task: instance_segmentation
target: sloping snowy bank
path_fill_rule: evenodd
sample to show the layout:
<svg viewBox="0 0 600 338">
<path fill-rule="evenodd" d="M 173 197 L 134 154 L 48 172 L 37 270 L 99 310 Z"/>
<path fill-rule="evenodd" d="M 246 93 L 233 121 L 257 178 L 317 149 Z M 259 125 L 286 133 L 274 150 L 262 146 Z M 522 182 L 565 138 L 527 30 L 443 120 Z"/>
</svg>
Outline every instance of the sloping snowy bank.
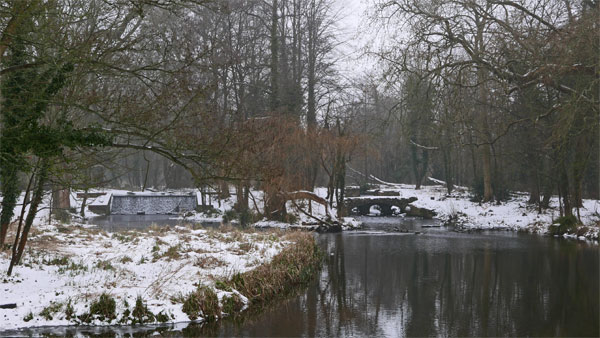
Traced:
<svg viewBox="0 0 600 338">
<path fill-rule="evenodd" d="M 49 225 L 36 225 L 21 265 L 17 266 L 11 277 L 4 276 L 10 260 L 8 250 L 0 253 L 0 285 L 1 291 L 0 304 L 16 303 L 16 309 L 0 309 L 0 329 L 53 325 L 68 325 L 82 322 L 82 314 L 90 313 L 90 303 L 97 301 L 103 292 L 114 298 L 116 318 L 110 323 L 132 323 L 133 315 L 125 316 L 140 296 L 149 310 L 161 321 L 177 322 L 190 321 L 188 315 L 182 311 L 182 304 L 177 300 L 198 289 L 199 285 L 214 286 L 215 281 L 251 270 L 267 262 L 293 242 L 286 240 L 286 235 L 278 231 L 258 232 L 236 230 L 230 227 L 211 229 L 198 229 L 180 226 L 169 229 L 155 227 L 146 231 L 133 231 L 113 233 L 73 226 Z M 107 321 L 92 315 L 85 324 L 106 325 Z M 221 302 L 236 291 L 216 291 Z M 241 294 L 236 298 L 248 302 Z"/>
<path fill-rule="evenodd" d="M 415 190 L 414 185 L 396 184 L 392 187 L 388 186 L 380 186 L 381 190 L 397 191 L 401 197 L 415 197 L 419 199 L 411 204 L 415 206 L 434 210 L 438 213 L 437 217 L 445 221 L 453 218 L 458 228 L 466 230 L 513 230 L 540 233 L 547 233 L 549 227 L 558 216 L 558 198 L 551 198 L 551 208 L 544 210 L 540 214 L 535 207 L 527 204 L 528 195 L 523 193 L 513 193 L 509 201 L 503 202 L 478 203 L 470 201 L 470 193 L 465 187 L 457 187 L 449 196 L 445 187 L 441 184 L 428 186 L 423 186 L 420 190 Z M 598 225 L 600 221 L 600 200 L 583 200 L 583 206 L 580 210 L 582 222 L 588 228 L 580 239 L 598 239 Z M 577 235 L 566 235 L 566 237 L 577 237 Z"/>
</svg>

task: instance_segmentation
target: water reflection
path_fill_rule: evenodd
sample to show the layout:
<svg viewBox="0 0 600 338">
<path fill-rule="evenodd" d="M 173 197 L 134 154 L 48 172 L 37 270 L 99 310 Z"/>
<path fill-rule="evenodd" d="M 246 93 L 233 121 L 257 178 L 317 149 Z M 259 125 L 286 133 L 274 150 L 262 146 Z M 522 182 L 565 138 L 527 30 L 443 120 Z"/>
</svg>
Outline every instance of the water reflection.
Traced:
<svg viewBox="0 0 600 338">
<path fill-rule="evenodd" d="M 383 236 L 340 234 L 320 236 L 321 245 L 329 254 L 319 279 L 300 296 L 267 311 L 255 319 L 240 326 L 224 323 L 217 333 L 224 336 L 428 336 L 599 336 L 598 285 L 598 248 L 579 243 L 528 235 L 508 234 L 459 234 L 438 232 L 424 235 L 403 234 Z"/>
</svg>

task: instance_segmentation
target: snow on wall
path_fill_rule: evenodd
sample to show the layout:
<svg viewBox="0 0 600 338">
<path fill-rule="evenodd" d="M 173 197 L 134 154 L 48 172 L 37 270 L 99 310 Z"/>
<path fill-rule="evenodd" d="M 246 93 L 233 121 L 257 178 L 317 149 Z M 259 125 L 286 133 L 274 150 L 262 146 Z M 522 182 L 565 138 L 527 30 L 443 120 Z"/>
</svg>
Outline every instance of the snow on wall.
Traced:
<svg viewBox="0 0 600 338">
<path fill-rule="evenodd" d="M 112 195 L 110 213 L 113 214 L 171 214 L 195 210 L 197 206 L 197 199 L 195 195 L 145 195 L 128 194 L 126 195 Z"/>
</svg>

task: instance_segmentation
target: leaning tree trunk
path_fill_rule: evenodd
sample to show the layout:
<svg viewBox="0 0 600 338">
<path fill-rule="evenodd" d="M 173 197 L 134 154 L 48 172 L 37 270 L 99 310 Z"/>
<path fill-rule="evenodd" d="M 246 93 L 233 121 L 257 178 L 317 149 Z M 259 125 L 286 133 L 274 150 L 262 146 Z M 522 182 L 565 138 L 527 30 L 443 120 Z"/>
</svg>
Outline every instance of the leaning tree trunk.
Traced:
<svg viewBox="0 0 600 338">
<path fill-rule="evenodd" d="M 49 166 L 49 159 L 43 159 L 41 165 L 36 184 L 35 186 L 31 203 L 18 246 L 17 251 L 13 251 L 13 253 L 8 271 L 9 276 L 12 272 L 13 266 L 19 264 L 21 258 L 27 241 L 29 232 L 31 228 L 44 194 L 43 188 L 48 176 Z"/>
</svg>

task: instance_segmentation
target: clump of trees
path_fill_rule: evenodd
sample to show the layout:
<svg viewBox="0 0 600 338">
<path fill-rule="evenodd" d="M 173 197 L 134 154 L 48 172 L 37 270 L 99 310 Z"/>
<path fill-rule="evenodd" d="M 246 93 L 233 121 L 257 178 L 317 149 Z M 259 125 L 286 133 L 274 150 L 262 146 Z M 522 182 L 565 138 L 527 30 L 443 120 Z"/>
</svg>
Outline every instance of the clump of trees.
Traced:
<svg viewBox="0 0 600 338">
<path fill-rule="evenodd" d="M 380 120 L 388 121 L 389 133 L 398 139 L 394 145 L 383 139 L 375 140 L 383 149 L 399 148 L 398 156 L 392 154 L 370 172 L 399 179 L 412 176 L 412 181 L 419 187 L 425 174 L 445 179 L 449 193 L 455 183 L 472 186 L 481 201 L 501 200 L 506 198 L 508 188 L 530 191 L 530 202 L 541 208 L 548 208 L 551 194 L 559 194 L 561 215 L 570 215 L 581 206 L 583 196 L 599 198 L 598 181 L 599 77 L 600 59 L 598 15 L 600 3 L 596 1 L 535 0 L 435 1 L 374 1 L 373 25 L 386 27 L 392 33 L 384 46 L 374 52 L 381 62 L 389 86 L 378 90 Z M 396 169 L 392 163 L 404 159 L 406 165 Z M 381 96 L 391 98 L 392 103 L 385 103 Z"/>
<path fill-rule="evenodd" d="M 341 183 L 330 184 L 338 190 L 343 189 L 343 162 L 352 150 L 339 122 L 335 132 L 330 132 L 333 113 L 340 119 L 346 112 L 342 104 L 335 102 L 342 91 L 333 62 L 333 49 L 337 43 L 334 12 L 331 0 L 215 1 L 206 0 L 66 1 L 10 0 L 0 6 L 0 187 L 3 198 L 0 214 L 0 248 L 10 245 L 13 251 L 11 267 L 19 262 L 29 233 L 41 205 L 52 205 L 52 214 L 72 215 L 68 209 L 71 189 L 85 190 L 104 184 L 143 190 L 149 187 L 216 187 L 224 196 L 229 193 L 228 185 L 233 184 L 238 192 L 237 208 L 243 213 L 249 209 L 250 186 L 257 186 L 265 191 L 267 218 L 285 219 L 285 202 L 294 191 L 313 189 L 322 167 L 334 167 L 328 177 Z M 14 242 L 8 238 L 9 229 L 14 230 Z M 338 154 L 335 158 L 325 154 L 332 150 Z"/>
</svg>

